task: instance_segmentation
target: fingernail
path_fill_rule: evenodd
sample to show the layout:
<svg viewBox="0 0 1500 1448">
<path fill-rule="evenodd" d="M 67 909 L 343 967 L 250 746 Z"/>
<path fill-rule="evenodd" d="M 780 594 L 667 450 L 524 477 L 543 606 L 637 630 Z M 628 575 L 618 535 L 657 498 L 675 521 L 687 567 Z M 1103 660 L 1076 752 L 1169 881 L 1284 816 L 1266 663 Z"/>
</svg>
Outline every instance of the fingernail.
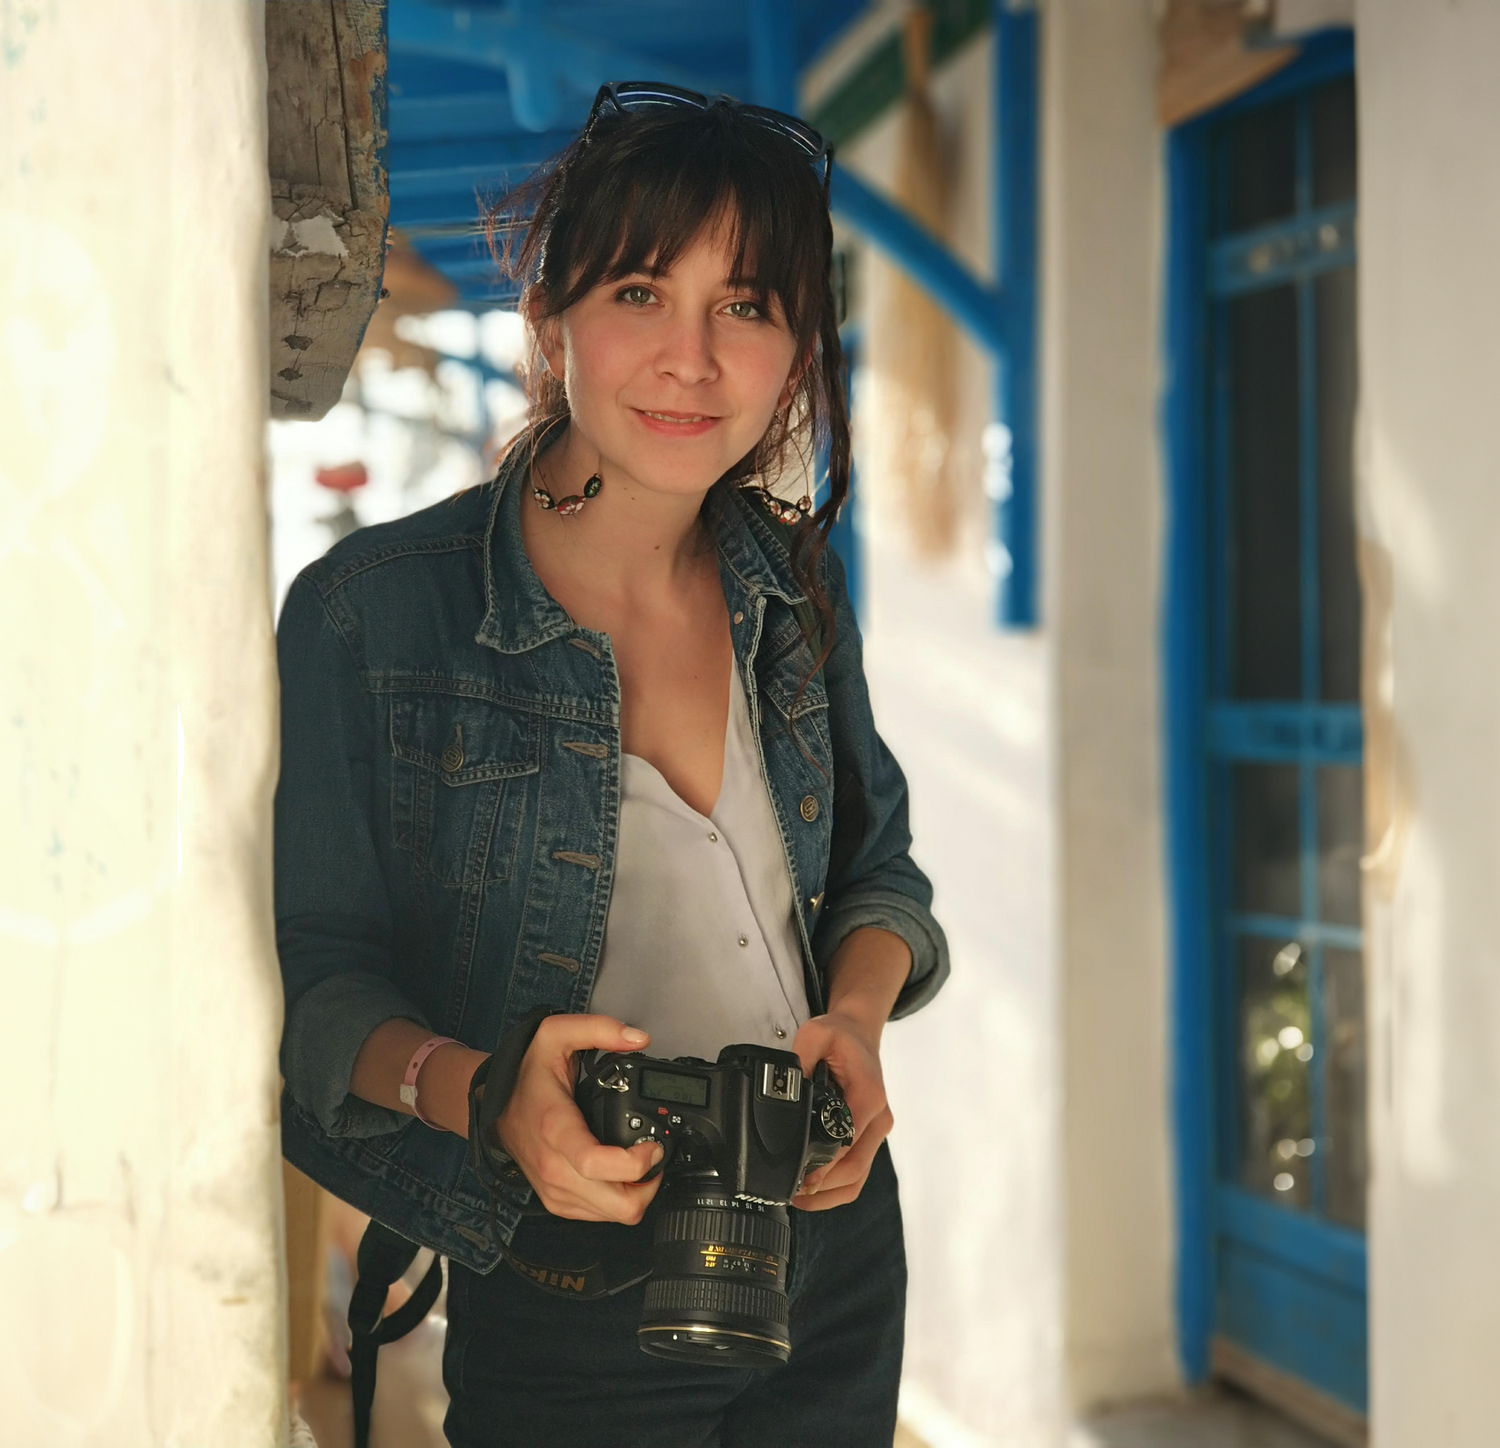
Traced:
<svg viewBox="0 0 1500 1448">
<path fill-rule="evenodd" d="M 664 1156 L 664 1146 L 659 1143 L 654 1146 L 651 1158 L 651 1165 L 654 1166 L 660 1162 Z"/>
<path fill-rule="evenodd" d="M 633 1045 L 644 1045 L 649 1039 L 649 1035 L 645 1032 L 633 1027 L 623 1027 L 622 1035 L 627 1043 Z"/>
</svg>

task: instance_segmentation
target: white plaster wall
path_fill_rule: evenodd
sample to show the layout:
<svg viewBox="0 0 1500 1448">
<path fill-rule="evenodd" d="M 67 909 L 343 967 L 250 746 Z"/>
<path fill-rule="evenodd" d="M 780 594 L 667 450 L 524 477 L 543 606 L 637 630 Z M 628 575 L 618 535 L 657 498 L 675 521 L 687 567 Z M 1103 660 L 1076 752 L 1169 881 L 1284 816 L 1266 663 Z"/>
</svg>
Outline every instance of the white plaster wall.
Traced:
<svg viewBox="0 0 1500 1448">
<path fill-rule="evenodd" d="M 1500 458 L 1493 431 L 1500 391 L 1500 84 L 1500 5 L 1450 0 L 1359 0 L 1359 48 L 1363 557 L 1366 612 L 1367 799 L 1372 836 L 1365 891 L 1370 1003 L 1372 1155 L 1370 1269 L 1373 1440 L 1377 1448 L 1481 1448 L 1496 1441 L 1494 1366 L 1500 1347 L 1500 1132 L 1500 673 L 1496 670 L 1495 625 L 1500 613 Z"/>
<path fill-rule="evenodd" d="M 269 813 L 275 761 L 274 698 L 262 460 L 265 408 L 267 200 L 262 9 L 256 0 L 137 0 L 130 4 L 0 3 L 0 739 L 0 1034 L 6 1071 L 0 1097 L 0 1444 L 7 1448 L 266 1448 L 285 1441 L 276 1064 L 280 995 L 270 934 Z"/>
<path fill-rule="evenodd" d="M 867 553 L 866 663 L 878 725 L 909 777 L 915 857 L 935 882 L 935 908 L 952 945 L 953 977 L 934 1005 L 888 1031 L 884 1056 L 897 1127 L 891 1144 L 901 1176 L 910 1272 L 903 1416 L 932 1448 L 1047 1448 L 1063 1432 L 1056 991 L 1052 906 L 1049 650 L 1045 635 L 1002 635 L 994 625 L 994 584 L 983 561 L 993 519 L 982 489 L 982 434 L 993 415 L 993 376 L 985 354 L 961 336 L 957 449 L 966 492 L 959 551 L 942 565 L 914 562 L 905 544 L 895 479 L 860 429 L 874 394 L 857 378 L 856 446 Z M 950 244 L 979 274 L 989 275 L 990 45 L 987 35 L 968 46 L 934 74 L 932 91 L 954 172 Z M 843 150 L 841 159 L 887 190 L 895 172 L 896 119 L 890 115 Z M 864 300 L 877 301 L 890 276 L 885 262 L 862 254 Z"/>
<path fill-rule="evenodd" d="M 1155 118 L 1155 8 L 1150 0 L 1054 0 L 1045 8 L 1043 104 L 1043 469 L 1047 502 L 1044 584 L 1055 688 L 1058 971 L 1060 975 L 1067 1366 L 1072 1398 L 1079 1409 L 1177 1387 L 1173 1261 L 1159 697 L 1158 608 L 1161 472 L 1156 433 L 1160 291 L 1161 137 Z"/>
</svg>

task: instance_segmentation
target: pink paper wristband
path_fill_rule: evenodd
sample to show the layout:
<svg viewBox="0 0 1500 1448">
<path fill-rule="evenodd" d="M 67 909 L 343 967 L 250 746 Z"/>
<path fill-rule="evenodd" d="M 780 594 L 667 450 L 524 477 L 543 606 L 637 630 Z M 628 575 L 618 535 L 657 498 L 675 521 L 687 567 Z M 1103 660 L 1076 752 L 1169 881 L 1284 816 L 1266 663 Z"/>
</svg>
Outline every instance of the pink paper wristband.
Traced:
<svg viewBox="0 0 1500 1448">
<path fill-rule="evenodd" d="M 421 1068 L 430 1054 L 442 1045 L 459 1043 L 452 1038 L 441 1036 L 431 1036 L 416 1049 L 408 1063 L 399 1093 L 401 1102 L 411 1108 L 417 1119 L 433 1129 L 443 1129 L 424 1114 L 418 1100 L 417 1081 Z"/>
</svg>

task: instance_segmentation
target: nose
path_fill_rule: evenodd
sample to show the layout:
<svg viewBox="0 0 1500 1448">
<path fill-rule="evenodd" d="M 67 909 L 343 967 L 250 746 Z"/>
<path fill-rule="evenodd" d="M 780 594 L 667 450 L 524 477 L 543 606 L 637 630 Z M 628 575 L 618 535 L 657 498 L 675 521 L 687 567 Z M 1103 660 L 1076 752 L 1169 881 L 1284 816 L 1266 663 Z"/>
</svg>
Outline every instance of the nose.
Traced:
<svg viewBox="0 0 1500 1448">
<path fill-rule="evenodd" d="M 717 379 L 719 370 L 709 318 L 704 316 L 680 314 L 669 321 L 665 335 L 661 337 L 657 361 L 658 375 L 669 377 L 684 386 L 700 385 Z"/>
</svg>

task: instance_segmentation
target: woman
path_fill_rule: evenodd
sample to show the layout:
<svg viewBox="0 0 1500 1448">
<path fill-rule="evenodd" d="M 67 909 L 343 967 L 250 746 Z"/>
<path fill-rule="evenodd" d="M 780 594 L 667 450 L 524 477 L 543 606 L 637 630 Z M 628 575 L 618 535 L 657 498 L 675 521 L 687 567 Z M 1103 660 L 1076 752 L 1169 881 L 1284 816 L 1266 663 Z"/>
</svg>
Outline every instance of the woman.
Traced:
<svg viewBox="0 0 1500 1448">
<path fill-rule="evenodd" d="M 605 86 L 581 138 L 541 180 L 515 261 L 535 342 L 531 427 L 486 487 L 343 541 L 297 579 L 282 615 L 283 767 L 276 809 L 278 940 L 287 990 L 285 1150 L 294 1163 L 374 1217 L 449 1256 L 446 1432 L 456 1448 L 810 1444 L 875 1446 L 893 1436 L 906 1279 L 878 1048 L 884 1022 L 929 1000 L 948 970 L 928 882 L 909 859 L 905 781 L 872 726 L 856 628 L 827 532 L 847 492 L 849 450 L 830 262 L 826 147 L 793 118 L 651 85 Z M 536 1284 L 536 1263 L 594 1264 L 618 1282 L 642 1252 L 659 1148 L 600 1145 L 573 1104 L 574 1053 L 596 1049 L 715 1057 L 721 1045 L 750 1041 L 829 1063 L 855 1117 L 853 1146 L 805 1183 L 793 1213 L 790 1363 L 766 1374 L 647 1357 L 635 1344 L 644 1286 L 568 1301 Z M 470 1081 L 496 1042 L 538 1007 L 552 1007 L 527 1049 L 493 1141 L 525 1176 L 521 1191 L 491 1201 L 466 1160 Z M 758 487 L 813 439 L 827 449 L 830 498 L 812 519 Z M 526 1182 L 547 1212 L 523 1218 Z"/>
</svg>

